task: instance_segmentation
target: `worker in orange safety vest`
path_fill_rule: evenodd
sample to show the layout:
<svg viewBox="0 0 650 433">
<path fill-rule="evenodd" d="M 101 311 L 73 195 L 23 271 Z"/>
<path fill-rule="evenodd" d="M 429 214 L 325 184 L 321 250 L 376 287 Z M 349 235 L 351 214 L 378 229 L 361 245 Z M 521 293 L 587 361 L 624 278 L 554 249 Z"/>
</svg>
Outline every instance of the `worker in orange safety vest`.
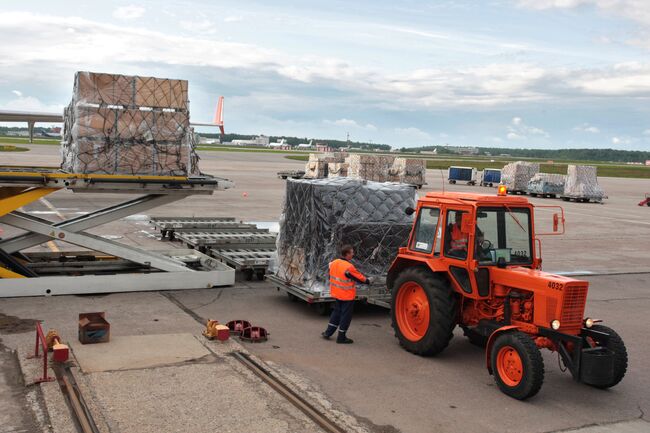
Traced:
<svg viewBox="0 0 650 433">
<path fill-rule="evenodd" d="M 468 246 L 468 234 L 462 232 L 461 227 L 462 217 L 463 213 L 459 212 L 455 212 L 455 220 L 454 224 L 450 227 L 451 233 L 451 239 L 449 245 L 449 250 L 452 255 L 465 255 L 466 257 Z"/>
<path fill-rule="evenodd" d="M 322 334 L 323 338 L 329 339 L 338 328 L 337 344 L 349 344 L 354 343 L 352 339 L 348 338 L 346 334 L 349 328 L 351 322 L 353 306 L 356 295 L 356 283 L 366 284 L 370 284 L 370 280 L 358 271 L 350 261 L 354 255 L 354 248 L 350 245 L 344 245 L 341 249 L 341 254 L 340 258 L 336 259 L 329 264 L 330 285 L 330 294 L 335 300 L 335 305 L 330 317 L 327 329 Z"/>
</svg>

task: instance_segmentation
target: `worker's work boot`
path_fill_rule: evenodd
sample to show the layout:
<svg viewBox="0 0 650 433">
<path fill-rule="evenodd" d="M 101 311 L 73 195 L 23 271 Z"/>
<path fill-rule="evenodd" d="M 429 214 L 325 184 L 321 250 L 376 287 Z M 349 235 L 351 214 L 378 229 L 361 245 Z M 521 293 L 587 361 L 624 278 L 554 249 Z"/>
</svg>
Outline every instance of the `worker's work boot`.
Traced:
<svg viewBox="0 0 650 433">
<path fill-rule="evenodd" d="M 337 341 L 335 341 L 339 344 L 352 344 L 353 342 L 353 340 L 349 338 L 348 339 L 344 332 L 343 334 L 340 331 L 337 337 Z"/>
<path fill-rule="evenodd" d="M 321 335 L 324 339 L 329 340 L 331 336 L 332 335 L 328 335 L 327 332 L 322 332 Z"/>
</svg>

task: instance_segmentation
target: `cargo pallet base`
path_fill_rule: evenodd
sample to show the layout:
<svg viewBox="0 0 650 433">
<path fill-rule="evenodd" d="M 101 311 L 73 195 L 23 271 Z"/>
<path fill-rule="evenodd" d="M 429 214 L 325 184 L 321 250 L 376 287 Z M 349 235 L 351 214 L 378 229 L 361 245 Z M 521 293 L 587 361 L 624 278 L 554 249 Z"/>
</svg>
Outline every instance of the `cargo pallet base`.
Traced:
<svg viewBox="0 0 650 433">
<path fill-rule="evenodd" d="M 591 202 L 596 203 L 602 203 L 603 198 L 578 197 L 561 196 L 560 198 L 564 201 L 573 201 L 577 203 L 587 203 Z"/>
<path fill-rule="evenodd" d="M 299 170 L 291 170 L 287 171 L 282 171 L 277 173 L 278 177 L 279 178 L 285 180 L 289 178 L 290 179 L 302 179 L 305 175 L 305 171 Z"/>
<path fill-rule="evenodd" d="M 260 229 L 254 224 L 238 222 L 233 217 L 155 217 L 150 219 L 151 224 L 160 230 L 162 238 L 180 242 L 187 247 L 198 251 L 242 272 L 246 280 L 251 281 L 256 274 L 258 280 L 263 280 L 271 257 L 275 251 L 275 234 L 269 233 L 269 229 Z"/>
<path fill-rule="evenodd" d="M 532 197 L 549 198 L 557 198 L 557 194 L 553 194 L 535 193 L 530 193 L 528 194 Z"/>
<path fill-rule="evenodd" d="M 509 189 L 508 194 L 515 195 L 527 195 L 528 193 L 527 191 L 523 190 L 510 190 Z"/>
<path fill-rule="evenodd" d="M 276 285 L 277 290 L 286 292 L 289 298 L 293 301 L 302 300 L 315 307 L 318 313 L 322 315 L 328 315 L 335 300 L 335 299 L 329 296 L 323 296 L 319 293 L 308 290 L 300 286 L 287 282 L 273 274 L 267 274 L 266 280 Z M 386 290 L 385 285 L 374 285 L 369 287 L 362 286 L 357 289 L 357 296 L 354 300 L 390 309 L 390 294 Z"/>
</svg>

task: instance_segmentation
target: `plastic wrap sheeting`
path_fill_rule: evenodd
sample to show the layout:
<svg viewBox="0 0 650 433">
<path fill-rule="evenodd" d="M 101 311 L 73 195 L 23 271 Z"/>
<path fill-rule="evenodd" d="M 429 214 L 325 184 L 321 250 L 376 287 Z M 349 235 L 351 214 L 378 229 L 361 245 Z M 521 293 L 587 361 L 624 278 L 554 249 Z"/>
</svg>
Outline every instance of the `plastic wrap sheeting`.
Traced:
<svg viewBox="0 0 650 433">
<path fill-rule="evenodd" d="M 344 152 L 331 152 L 322 154 L 311 153 L 305 167 L 305 178 L 317 179 L 329 177 L 329 164 L 343 164 L 348 154 Z"/>
<path fill-rule="evenodd" d="M 389 180 L 389 171 L 391 170 L 395 157 L 391 156 L 381 155 L 353 154 L 348 158 L 349 165 L 348 174 L 349 177 L 357 179 L 362 179 L 379 182 L 385 182 Z"/>
<path fill-rule="evenodd" d="M 502 184 L 506 185 L 509 191 L 527 191 L 528 183 L 532 178 L 532 177 L 539 172 L 539 164 L 521 161 L 510 163 L 505 165 L 502 170 L 501 181 Z"/>
<path fill-rule="evenodd" d="M 339 255 L 338 249 L 344 244 L 349 243 L 355 247 L 354 265 L 365 275 L 371 278 L 384 277 L 400 246 L 405 245 L 411 229 L 413 217 L 405 214 L 404 209 L 415 206 L 415 190 L 408 185 L 389 183 L 366 182 L 349 179 L 338 178 L 313 180 L 288 180 L 284 205 L 277 242 L 277 276 L 287 282 L 327 296 L 329 292 L 329 263 Z"/>
<path fill-rule="evenodd" d="M 349 163 L 331 162 L 328 165 L 328 177 L 330 178 L 343 177 L 347 177 L 348 173 Z"/>
<path fill-rule="evenodd" d="M 566 182 L 563 195 L 564 197 L 580 199 L 587 199 L 597 201 L 604 199 L 604 193 L 597 181 L 597 169 L 595 166 L 579 165 L 568 165 Z"/>
<path fill-rule="evenodd" d="M 190 126 L 187 95 L 187 81 L 135 76 L 130 76 L 85 72 L 78 72 L 75 77 L 72 101 L 64 111 L 64 131 L 61 150 L 62 154 L 62 169 L 69 172 L 142 175 L 167 175 L 184 176 L 200 173 L 193 130 Z"/>
<path fill-rule="evenodd" d="M 565 176 L 560 174 L 538 173 L 533 176 L 533 177 L 528 183 L 527 190 L 529 194 L 552 195 L 562 195 L 565 187 Z"/>
<path fill-rule="evenodd" d="M 396 157 L 389 172 L 389 181 L 398 182 L 416 185 L 423 185 L 427 182 L 425 181 L 426 173 L 426 163 L 424 159 Z"/>
</svg>

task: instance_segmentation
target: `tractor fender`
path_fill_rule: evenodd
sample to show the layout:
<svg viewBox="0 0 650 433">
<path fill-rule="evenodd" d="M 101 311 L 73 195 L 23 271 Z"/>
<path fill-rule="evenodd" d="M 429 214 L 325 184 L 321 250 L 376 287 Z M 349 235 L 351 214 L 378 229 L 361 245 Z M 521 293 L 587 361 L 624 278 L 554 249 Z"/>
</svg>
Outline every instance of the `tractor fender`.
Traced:
<svg viewBox="0 0 650 433">
<path fill-rule="evenodd" d="M 498 335 L 515 330 L 519 329 L 519 326 L 513 325 L 510 325 L 501 327 L 496 330 L 489 336 L 488 341 L 486 347 L 486 366 L 490 375 L 494 374 L 491 367 L 491 354 L 492 348 L 494 341 Z"/>
<path fill-rule="evenodd" d="M 426 257 L 420 257 L 407 254 L 398 254 L 389 268 L 387 275 L 387 287 L 390 291 L 392 288 L 392 284 L 400 272 L 407 267 L 420 266 L 424 267 L 435 273 L 445 270 L 443 269 L 436 269 Z"/>
</svg>

